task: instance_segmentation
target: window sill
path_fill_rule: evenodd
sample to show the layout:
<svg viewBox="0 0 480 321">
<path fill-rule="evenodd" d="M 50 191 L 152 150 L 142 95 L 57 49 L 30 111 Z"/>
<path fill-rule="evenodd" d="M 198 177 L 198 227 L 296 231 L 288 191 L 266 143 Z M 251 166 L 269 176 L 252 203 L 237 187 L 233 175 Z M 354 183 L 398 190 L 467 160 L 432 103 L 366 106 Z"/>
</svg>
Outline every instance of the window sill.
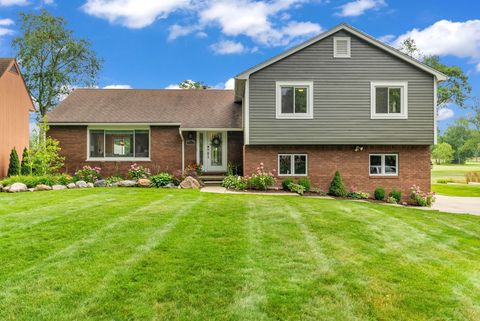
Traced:
<svg viewBox="0 0 480 321">
<path fill-rule="evenodd" d="M 371 117 L 371 119 L 375 119 L 390 120 L 407 119 L 408 119 L 408 115 L 386 115 L 372 114 Z"/>
<path fill-rule="evenodd" d="M 369 175 L 369 178 L 374 179 L 398 179 L 399 177 L 398 173 L 397 175 Z"/>
<path fill-rule="evenodd" d="M 292 115 L 288 115 L 282 114 L 284 115 L 276 115 L 276 119 L 285 119 L 292 120 L 297 119 L 302 120 L 309 119 L 313 119 L 313 115 L 309 115 L 305 114 L 299 115 L 297 116 L 293 114 Z"/>
<path fill-rule="evenodd" d="M 309 175 L 306 174 L 279 174 L 278 177 L 305 177 Z"/>
<path fill-rule="evenodd" d="M 133 162 L 148 162 L 152 160 L 149 158 L 87 158 L 86 161 L 89 162 Z"/>
</svg>

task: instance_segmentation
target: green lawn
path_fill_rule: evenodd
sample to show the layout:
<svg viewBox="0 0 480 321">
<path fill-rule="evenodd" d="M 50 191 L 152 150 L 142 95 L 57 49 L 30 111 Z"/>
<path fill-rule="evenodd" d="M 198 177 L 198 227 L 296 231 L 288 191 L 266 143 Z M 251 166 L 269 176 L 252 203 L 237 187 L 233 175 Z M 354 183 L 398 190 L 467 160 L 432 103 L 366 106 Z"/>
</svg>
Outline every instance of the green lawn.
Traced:
<svg viewBox="0 0 480 321">
<path fill-rule="evenodd" d="M 443 195 L 455 196 L 474 197 L 480 197 L 480 185 L 470 185 L 464 184 L 460 185 L 448 184 L 432 184 L 432 191 L 438 194 Z"/>
<path fill-rule="evenodd" d="M 448 214 L 360 202 L 283 196 L 222 195 L 180 190 L 130 189 L 111 188 L 13 194 L 0 193 L 0 320 L 336 320 L 480 320 L 480 217 Z"/>
<path fill-rule="evenodd" d="M 452 180 L 458 183 L 465 183 L 465 173 L 472 171 L 480 171 L 480 162 L 468 162 L 463 165 L 454 164 L 442 165 L 434 165 L 431 173 L 432 183 L 432 191 L 433 191 L 439 194 L 453 196 L 457 196 L 480 197 L 480 185 L 463 185 L 441 184 L 437 184 L 437 180 Z"/>
</svg>

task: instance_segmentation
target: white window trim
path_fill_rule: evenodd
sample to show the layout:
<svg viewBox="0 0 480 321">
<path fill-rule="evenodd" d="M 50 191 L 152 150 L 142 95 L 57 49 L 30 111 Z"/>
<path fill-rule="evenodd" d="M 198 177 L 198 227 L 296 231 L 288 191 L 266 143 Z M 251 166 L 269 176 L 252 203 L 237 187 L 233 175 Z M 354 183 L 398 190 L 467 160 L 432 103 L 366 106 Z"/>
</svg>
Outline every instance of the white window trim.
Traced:
<svg viewBox="0 0 480 321">
<path fill-rule="evenodd" d="M 313 81 L 276 81 L 276 119 L 313 119 Z M 281 108 L 281 100 L 282 96 L 281 91 L 281 87 L 287 87 L 285 86 L 302 87 L 307 87 L 308 94 L 307 97 L 307 113 L 282 113 Z"/>
<path fill-rule="evenodd" d="M 283 176 L 287 177 L 291 176 L 293 177 L 308 176 L 308 154 L 300 153 L 281 153 L 283 154 L 278 154 L 277 159 L 277 170 L 278 176 Z M 297 156 L 305 156 L 306 162 L 306 173 L 304 174 L 297 174 L 293 173 L 294 171 L 294 157 Z M 280 157 L 282 156 L 290 156 L 291 158 L 291 166 L 290 171 L 291 169 L 291 174 L 281 174 L 280 171 Z"/>
<path fill-rule="evenodd" d="M 349 37 L 334 37 L 334 43 L 333 54 L 334 58 L 351 58 L 351 38 Z M 345 55 L 340 55 L 336 53 L 337 51 L 337 40 L 347 40 L 348 42 L 348 53 Z"/>
<path fill-rule="evenodd" d="M 87 154 L 86 161 L 104 162 L 107 161 L 118 161 L 123 162 L 121 161 L 131 162 L 129 161 L 142 162 L 151 161 L 151 130 L 149 126 L 137 126 L 133 127 L 129 126 L 130 127 L 120 126 L 89 126 L 87 129 Z M 148 130 L 149 138 L 149 157 L 90 157 L 90 130 L 104 130 L 104 154 L 105 152 L 105 142 L 106 144 L 105 135 L 105 131 L 112 130 Z M 135 135 L 134 140 L 133 148 L 135 151 Z"/>
<path fill-rule="evenodd" d="M 374 154 L 369 154 L 369 166 L 368 168 L 369 176 L 377 177 L 382 176 L 390 176 L 394 177 L 398 176 L 399 170 L 399 155 L 395 153 L 382 154 L 378 153 Z M 385 173 L 385 157 L 388 156 L 395 156 L 396 158 L 396 173 L 393 174 Z M 371 166 L 371 156 L 380 156 L 381 158 L 381 173 L 379 174 L 371 174 L 370 170 Z"/>
<path fill-rule="evenodd" d="M 376 81 L 371 83 L 371 119 L 408 119 L 408 81 Z M 394 114 L 382 113 L 376 113 L 376 87 L 401 88 L 401 113 Z"/>
</svg>

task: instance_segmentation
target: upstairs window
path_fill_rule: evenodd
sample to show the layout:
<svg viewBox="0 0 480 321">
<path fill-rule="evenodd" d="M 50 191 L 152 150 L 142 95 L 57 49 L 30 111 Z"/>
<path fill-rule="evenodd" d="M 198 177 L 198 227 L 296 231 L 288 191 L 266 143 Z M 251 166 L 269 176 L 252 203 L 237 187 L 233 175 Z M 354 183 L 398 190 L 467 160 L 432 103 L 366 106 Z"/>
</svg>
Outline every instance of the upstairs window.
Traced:
<svg viewBox="0 0 480 321">
<path fill-rule="evenodd" d="M 119 130 L 89 129 L 89 144 L 88 159 L 110 159 L 114 160 L 131 159 L 148 159 L 150 156 L 149 152 L 150 146 L 150 133 L 148 129 L 131 129 Z"/>
<path fill-rule="evenodd" d="M 308 119 L 313 118 L 313 82 L 300 82 L 297 81 L 293 82 L 276 82 L 277 89 L 276 100 L 276 119 Z"/>
<path fill-rule="evenodd" d="M 408 117 L 407 113 L 408 99 L 408 86 L 407 82 L 371 82 L 371 119 L 407 119 Z"/>
<path fill-rule="evenodd" d="M 351 56 L 351 44 L 350 37 L 334 37 L 334 58 L 350 58 Z"/>
</svg>

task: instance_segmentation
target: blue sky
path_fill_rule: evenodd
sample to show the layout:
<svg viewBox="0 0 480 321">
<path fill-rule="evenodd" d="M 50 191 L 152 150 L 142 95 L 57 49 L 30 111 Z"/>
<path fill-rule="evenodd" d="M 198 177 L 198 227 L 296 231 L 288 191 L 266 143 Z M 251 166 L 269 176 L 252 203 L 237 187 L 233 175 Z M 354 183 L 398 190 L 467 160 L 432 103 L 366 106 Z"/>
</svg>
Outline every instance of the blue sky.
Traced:
<svg viewBox="0 0 480 321">
<path fill-rule="evenodd" d="M 138 88 L 164 88 L 171 87 L 185 79 L 201 80 L 212 86 L 223 88 L 230 86 L 229 79 L 244 70 L 310 37 L 342 22 L 346 22 L 376 37 L 395 45 L 405 37 L 412 36 L 425 54 L 439 54 L 443 62 L 459 65 L 468 73 L 473 90 L 472 95 L 480 97 L 480 2 L 463 0 L 449 1 L 438 0 L 408 1 L 378 0 L 262 0 L 156 0 L 0 0 L 0 56 L 11 56 L 10 40 L 18 34 L 17 13 L 47 8 L 53 14 L 65 17 L 77 37 L 89 38 L 96 53 L 104 60 L 104 66 L 99 78 L 99 87 L 112 86 Z M 441 111 L 439 126 L 442 130 L 466 112 L 453 105 L 449 105 Z"/>
</svg>

